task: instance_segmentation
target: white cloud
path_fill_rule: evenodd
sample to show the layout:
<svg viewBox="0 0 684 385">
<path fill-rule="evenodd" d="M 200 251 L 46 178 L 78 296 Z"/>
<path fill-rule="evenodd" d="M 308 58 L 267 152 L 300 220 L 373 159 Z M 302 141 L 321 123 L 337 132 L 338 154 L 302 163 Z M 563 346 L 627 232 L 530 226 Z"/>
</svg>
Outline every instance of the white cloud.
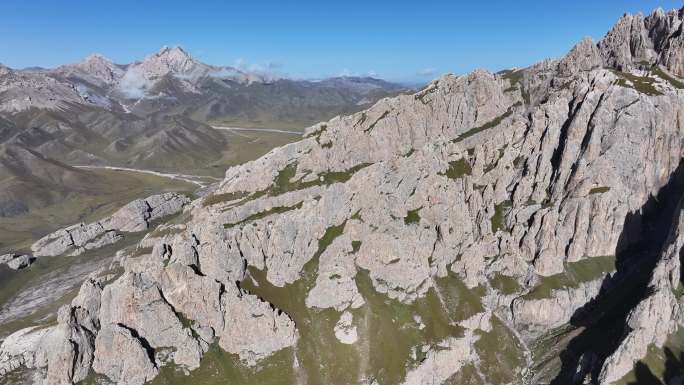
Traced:
<svg viewBox="0 0 684 385">
<path fill-rule="evenodd" d="M 288 77 L 280 71 L 282 64 L 274 61 L 266 61 L 262 64 L 254 63 L 250 63 L 243 58 L 239 58 L 234 61 L 232 66 L 237 69 L 248 74 L 257 76 L 267 81 L 272 81 Z"/>
<path fill-rule="evenodd" d="M 434 76 L 437 72 L 438 71 L 434 68 L 430 67 L 419 70 L 417 73 L 417 75 L 422 76 L 426 76 L 424 77 L 430 76 Z"/>
<path fill-rule="evenodd" d="M 357 76 L 357 74 L 353 72 L 346 68 L 343 68 L 338 74 L 339 77 L 346 77 Z"/>
<path fill-rule="evenodd" d="M 336 76 L 341 77 L 377 77 L 379 76 L 377 72 L 373 70 L 371 70 L 365 73 L 361 73 L 352 71 L 346 68 L 340 71 Z"/>
<path fill-rule="evenodd" d="M 232 66 L 238 69 L 243 69 L 248 65 L 246 60 L 243 58 L 239 58 L 235 60 L 234 61 L 232 65 Z"/>
<path fill-rule="evenodd" d="M 240 72 L 239 72 L 235 69 L 225 68 L 221 68 L 220 70 L 210 73 L 209 76 L 217 78 L 232 78 L 241 76 Z"/>
<path fill-rule="evenodd" d="M 151 82 L 143 77 L 142 74 L 135 70 L 131 70 L 126 72 L 124 76 L 121 79 L 118 85 L 119 90 L 127 97 L 133 99 L 139 99 L 145 96 L 145 91 L 151 86 Z"/>
</svg>

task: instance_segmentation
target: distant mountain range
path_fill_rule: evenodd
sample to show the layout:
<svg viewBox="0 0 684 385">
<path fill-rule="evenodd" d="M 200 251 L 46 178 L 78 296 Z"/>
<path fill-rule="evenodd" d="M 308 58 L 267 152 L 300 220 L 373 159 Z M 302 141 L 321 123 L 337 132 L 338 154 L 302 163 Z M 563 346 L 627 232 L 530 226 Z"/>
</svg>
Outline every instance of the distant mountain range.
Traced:
<svg viewBox="0 0 684 385">
<path fill-rule="evenodd" d="M 106 57 L 95 54 L 78 63 L 65 65 L 52 69 L 35 68 L 15 70 L 0 65 L 0 112 L 15 113 L 33 109 L 63 110 L 72 108 L 74 104 L 104 109 L 114 113 L 126 113 L 140 116 L 158 112 L 181 112 L 205 119 L 229 119 L 255 124 L 299 124 L 305 122 L 313 123 L 320 119 L 320 114 L 343 113 L 371 104 L 377 99 L 406 89 L 400 85 L 368 77 L 337 77 L 318 81 L 294 80 L 269 74 L 245 71 L 229 66 L 213 66 L 197 61 L 180 47 L 164 47 L 157 53 L 147 56 L 144 60 L 124 65 L 114 63 Z M 268 107 L 271 120 L 254 119 Z"/>
<path fill-rule="evenodd" d="M 20 215 L 30 209 L 55 203 L 74 190 L 92 183 L 92 177 L 72 165 L 101 165 L 142 168 L 173 172 L 196 172 L 224 159 L 231 137 L 213 128 L 211 124 L 244 127 L 290 128 L 301 131 L 310 124 L 367 108 L 381 98 L 405 92 L 404 86 L 377 79 L 360 77 L 339 77 L 315 81 L 297 80 L 250 72 L 227 66 L 214 66 L 201 63 L 179 47 L 165 47 L 140 61 L 128 64 L 116 64 L 104 56 L 92 54 L 80 62 L 53 68 L 13 69 L 0 65 L 0 217 Z M 214 169 L 216 175 L 221 175 L 224 169 Z"/>
</svg>

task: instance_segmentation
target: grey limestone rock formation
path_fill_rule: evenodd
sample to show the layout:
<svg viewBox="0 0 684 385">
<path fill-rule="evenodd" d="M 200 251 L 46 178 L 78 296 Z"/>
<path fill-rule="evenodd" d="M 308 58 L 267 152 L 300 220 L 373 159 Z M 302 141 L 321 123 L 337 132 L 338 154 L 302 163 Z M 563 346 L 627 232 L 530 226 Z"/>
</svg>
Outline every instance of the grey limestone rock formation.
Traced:
<svg viewBox="0 0 684 385">
<path fill-rule="evenodd" d="M 151 223 L 172 214 L 179 212 L 190 200 L 185 196 L 174 193 L 166 193 L 133 201 L 118 210 L 108 218 L 88 224 L 80 223 L 61 229 L 49 234 L 32 244 L 31 249 L 36 257 L 49 257 L 61 255 L 69 251 L 73 254 L 79 254 L 85 251 L 102 247 L 116 242 L 123 238 L 122 232 L 138 232 L 148 229 Z"/>
<path fill-rule="evenodd" d="M 397 329 L 436 334 L 437 326 L 452 333 L 421 345 L 411 340 L 415 360 L 403 364 L 401 384 L 441 384 L 468 368 L 487 383 L 502 369 L 487 361 L 505 355 L 491 347 L 504 340 L 517 352 L 516 365 L 500 383 L 527 383 L 549 381 L 535 363 L 530 346 L 550 330 L 568 326 L 567 340 L 591 328 L 591 321 L 578 327 L 577 320 L 627 275 L 624 259 L 648 238 L 651 217 L 635 220 L 680 171 L 684 149 L 684 91 L 674 76 L 681 75 L 681 11 L 657 12 L 647 17 L 625 16 L 599 44 L 584 39 L 564 58 L 495 74 L 480 70 L 464 76 L 444 75 L 416 94 L 383 99 L 368 110 L 311 126 L 302 140 L 277 148 L 259 159 L 230 169 L 211 194 L 191 202 L 184 224 L 166 226 L 142 239 L 137 252 L 121 259 L 121 273 L 110 282 L 86 281 L 78 297 L 61 311 L 58 326 L 20 331 L 8 337 L 0 348 L 0 368 L 8 372 L 19 366 L 39 368 L 57 381 L 74 382 L 90 367 L 119 384 L 141 384 L 155 377 L 164 364 L 195 370 L 213 343 L 253 368 L 280 350 L 292 349 L 297 368 L 301 344 L 311 335 L 311 314 L 332 317 L 324 330 L 339 342 L 365 349 L 372 306 L 388 306 L 408 321 Z M 573 364 L 570 350 L 549 360 L 562 360 L 560 372 L 580 381 L 591 372 L 598 383 L 613 383 L 626 375 L 651 345 L 660 346 L 681 321 L 681 301 L 672 291 L 679 282 L 682 220 L 677 222 L 661 252 L 643 251 L 645 261 L 655 261 L 643 295 L 623 320 L 628 326 L 608 355 L 585 351 Z M 108 231 L 141 231 L 162 214 L 179 211 L 185 199 L 134 202 L 102 222 L 65 229 L 36 243 L 35 255 L 58 255 L 75 246 L 80 248 Z M 359 369 L 359 383 L 374 383 L 376 372 L 367 365 Z M 439 309 L 439 316 L 406 314 L 425 307 Z M 115 353 L 119 348 L 131 353 L 122 361 Z M 59 345 L 68 336 L 79 348 Z M 443 290 L 444 282 L 460 284 Z"/>
<path fill-rule="evenodd" d="M 437 349 L 428 351 L 425 360 L 417 367 L 409 372 L 405 380 L 401 385 L 418 385 L 431 384 L 435 383 L 440 384 L 444 382 L 460 370 L 466 364 L 477 360 L 477 355 L 474 351 L 472 345 L 478 337 L 468 330 L 463 338 L 451 338 L 440 342 Z"/>
<path fill-rule="evenodd" d="M 14 270 L 19 270 L 27 267 L 31 265 L 35 259 L 35 258 L 29 255 L 25 254 L 21 254 L 9 253 L 10 254 L 0 255 L 0 264 L 5 264 L 10 268 Z"/>
<path fill-rule="evenodd" d="M 154 378 L 158 373 L 158 369 L 149 357 L 148 352 L 139 339 L 134 336 L 130 330 L 117 325 L 109 325 L 99 332 L 95 345 L 96 357 L 93 363 L 93 370 L 106 376 L 114 382 L 118 384 L 141 385 Z"/>
<path fill-rule="evenodd" d="M 657 8 L 652 14 L 645 17 L 640 14 L 635 15 L 625 14 L 598 45 L 606 65 L 621 70 L 628 70 L 654 64 L 662 65 L 671 73 L 678 76 L 684 76 L 684 55 L 682 51 L 684 44 L 684 37 L 681 33 L 684 14 L 681 10 L 674 10 L 667 12 Z"/>
<path fill-rule="evenodd" d="M 66 306 L 59 309 L 57 325 L 45 328 L 33 328 L 25 329 L 12 335 L 5 339 L 0 347 L 0 373 L 4 374 L 21 366 L 39 369 L 42 380 L 41 384 L 50 385 L 64 385 L 76 383 L 85 379 L 89 372 L 93 359 L 93 341 L 94 337 L 91 331 L 80 325 L 73 307 Z"/>
<path fill-rule="evenodd" d="M 353 316 L 351 312 L 345 311 L 340 317 L 334 328 L 334 332 L 337 339 L 342 343 L 347 344 L 351 344 L 355 343 L 358 339 L 357 328 L 353 323 Z"/>
</svg>

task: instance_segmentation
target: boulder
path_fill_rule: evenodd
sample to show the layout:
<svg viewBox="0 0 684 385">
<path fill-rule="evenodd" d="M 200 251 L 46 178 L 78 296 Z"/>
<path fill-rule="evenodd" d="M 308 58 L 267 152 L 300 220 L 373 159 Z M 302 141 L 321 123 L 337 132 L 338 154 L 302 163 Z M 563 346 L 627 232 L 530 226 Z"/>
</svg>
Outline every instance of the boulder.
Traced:
<svg viewBox="0 0 684 385">
<path fill-rule="evenodd" d="M 14 270 L 18 270 L 23 269 L 31 265 L 36 259 L 30 255 L 26 254 L 19 254 L 11 253 L 0 256 L 0 264 L 5 264 L 10 268 Z"/>
</svg>

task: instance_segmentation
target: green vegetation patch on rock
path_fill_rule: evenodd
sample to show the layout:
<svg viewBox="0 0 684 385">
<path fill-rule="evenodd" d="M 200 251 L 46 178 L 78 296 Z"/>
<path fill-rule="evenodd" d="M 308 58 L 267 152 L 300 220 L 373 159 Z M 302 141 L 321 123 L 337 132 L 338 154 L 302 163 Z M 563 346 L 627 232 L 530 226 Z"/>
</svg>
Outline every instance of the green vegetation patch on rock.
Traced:
<svg viewBox="0 0 684 385">
<path fill-rule="evenodd" d="M 319 239 L 318 244 L 318 251 L 314 254 L 313 259 L 318 259 L 322 253 L 326 250 L 335 239 L 343 234 L 345 226 L 346 226 L 346 219 L 343 223 L 337 226 L 332 226 L 327 228 L 323 236 Z"/>
<path fill-rule="evenodd" d="M 635 368 L 616 383 L 616 385 L 624 385 L 643 384 L 647 385 L 654 384 L 660 385 L 677 383 L 674 378 L 684 373 L 684 328 L 680 326 L 676 331 L 667 338 L 663 348 L 657 348 L 654 344 L 649 345 L 646 356 L 635 364 Z"/>
<path fill-rule="evenodd" d="M 525 69 L 510 69 L 497 72 L 497 75 L 501 76 L 502 79 L 509 80 L 510 86 L 504 90 L 505 93 L 517 91 L 519 89 L 523 98 L 526 103 L 530 104 L 530 97 L 529 93 L 524 86 L 523 82 L 525 73 Z"/>
<path fill-rule="evenodd" d="M 234 223 L 230 223 L 224 224 L 224 228 L 228 229 L 240 225 L 242 225 L 249 222 L 253 222 L 264 218 L 274 214 L 281 214 L 289 211 L 296 210 L 301 208 L 304 202 L 300 202 L 293 206 L 281 206 L 253 214 L 242 220 L 238 222 Z"/>
<path fill-rule="evenodd" d="M 668 81 L 674 88 L 679 89 L 684 89 L 684 82 L 681 81 L 669 75 L 663 71 L 660 67 L 656 65 L 651 70 L 651 72 L 664 80 Z"/>
<path fill-rule="evenodd" d="M 352 241 L 352 253 L 356 253 L 359 251 L 362 244 L 362 241 L 354 240 L 356 241 Z"/>
<path fill-rule="evenodd" d="M 604 187 L 598 187 L 592 188 L 589 192 L 590 196 L 592 194 L 599 194 L 608 192 L 610 189 L 610 187 L 602 186 Z"/>
<path fill-rule="evenodd" d="M 511 85 L 515 85 L 516 84 L 521 83 L 524 77 L 524 69 L 508 69 L 500 71 L 496 73 L 501 76 L 502 79 L 505 79 L 510 81 Z"/>
<path fill-rule="evenodd" d="M 303 268 L 300 279 L 283 287 L 274 286 L 266 279 L 266 271 L 261 271 L 252 267 L 248 268 L 250 278 L 243 281 L 240 285 L 250 292 L 270 302 L 277 308 L 285 312 L 294 320 L 300 336 L 296 346 L 291 351 L 291 356 L 296 358 L 298 367 L 285 371 L 284 379 L 276 378 L 258 382 L 260 385 L 304 383 L 314 385 L 339 384 L 353 384 L 361 382 L 360 371 L 363 362 L 361 352 L 357 345 L 345 345 L 338 341 L 334 334 L 334 327 L 339 318 L 339 312 L 329 309 L 308 308 L 305 303 L 305 298 L 315 284 L 320 256 L 333 240 L 343 232 L 344 224 L 328 229 L 318 243 L 318 249 L 315 255 Z M 290 369 L 293 365 L 290 360 Z"/>
<path fill-rule="evenodd" d="M 350 219 L 355 220 L 357 220 L 361 222 L 364 222 L 362 217 L 361 214 L 361 209 L 358 210 L 358 211 L 353 214 L 350 218 Z"/>
<path fill-rule="evenodd" d="M 288 385 L 296 382 L 296 374 L 293 368 L 294 364 L 294 357 L 292 348 L 287 348 L 277 352 L 259 362 L 257 366 L 251 367 L 244 365 L 236 354 L 231 354 L 223 351 L 215 342 L 204 355 L 199 368 L 191 372 L 190 377 L 186 375 L 183 370 L 174 365 L 166 365 L 161 368 L 157 377 L 149 385 L 184 385 L 192 383 L 206 385 L 260 385 L 264 384 L 275 385 Z M 91 384 L 97 384 L 94 380 Z"/>
<path fill-rule="evenodd" d="M 517 279 L 513 277 L 508 276 L 497 273 L 489 281 L 491 286 L 499 292 L 505 295 L 509 295 L 514 294 L 520 292 L 522 288 Z"/>
<path fill-rule="evenodd" d="M 320 138 L 323 133 L 327 131 L 327 125 L 323 124 L 321 124 L 318 128 L 317 130 L 313 131 L 305 136 L 305 138 L 315 138 L 316 142 L 320 145 Z"/>
<path fill-rule="evenodd" d="M 407 225 L 420 223 L 420 221 L 421 217 L 420 217 L 419 213 L 422 208 L 421 206 L 420 208 L 413 210 L 409 210 L 407 214 L 404 218 L 404 223 Z"/>
<path fill-rule="evenodd" d="M 649 96 L 653 96 L 662 95 L 662 92 L 658 91 L 655 87 L 656 79 L 652 77 L 646 76 L 638 76 L 630 73 L 613 70 L 612 72 L 617 75 L 619 79 L 618 79 L 616 84 L 622 87 L 634 89 L 639 92 Z"/>
<path fill-rule="evenodd" d="M 440 300 L 453 321 L 458 322 L 468 319 L 474 315 L 485 311 L 482 300 L 486 293 L 486 289 L 484 285 L 479 286 L 471 289 L 465 285 L 457 274 L 450 271 L 446 278 L 434 278 L 434 286 L 436 291 L 439 295 Z"/>
<path fill-rule="evenodd" d="M 390 111 L 385 111 L 382 115 L 371 124 L 368 128 L 364 130 L 365 133 L 369 133 L 370 132 L 374 129 L 378 122 L 379 122 L 384 119 L 389 115 Z"/>
<path fill-rule="evenodd" d="M 248 196 L 250 194 L 243 192 L 231 192 L 233 193 L 214 194 L 210 195 L 204 199 L 202 203 L 203 207 L 207 207 L 213 205 L 225 202 L 229 202 L 242 199 Z"/>
<path fill-rule="evenodd" d="M 136 247 L 129 255 L 129 257 L 136 258 L 134 257 L 139 257 L 144 255 L 148 255 L 152 253 L 153 249 L 152 247 Z"/>
<path fill-rule="evenodd" d="M 489 122 L 486 123 L 481 126 L 473 128 L 463 133 L 453 140 L 453 142 L 459 142 L 465 139 L 488 129 L 496 127 L 501 124 L 502 121 L 507 118 L 513 114 L 513 110 L 509 109 L 505 113 Z"/>
<path fill-rule="evenodd" d="M 183 230 L 180 229 L 176 227 L 170 226 L 165 226 L 163 227 L 158 227 L 150 233 L 150 237 L 155 238 L 161 238 L 167 236 L 169 236 L 181 233 Z"/>
<path fill-rule="evenodd" d="M 500 384 L 523 383 L 522 378 L 521 369 L 525 365 L 524 348 L 520 342 L 503 322 L 493 315 L 491 319 L 492 329 L 490 332 L 477 332 L 480 336 L 479 340 L 475 343 L 475 348 L 480 358 L 479 366 L 481 371 L 486 378 L 488 384 Z"/>
<path fill-rule="evenodd" d="M 211 205 L 238 200 L 240 204 L 266 196 L 277 196 L 288 192 L 306 189 L 315 186 L 327 186 L 336 183 L 343 183 L 348 181 L 354 174 L 362 169 L 371 165 L 371 163 L 363 163 L 355 166 L 345 171 L 330 171 L 319 174 L 317 179 L 305 182 L 303 179 L 306 175 L 298 180 L 291 180 L 296 176 L 298 163 L 291 163 L 279 172 L 275 179 L 274 183 L 267 189 L 252 193 L 240 192 L 235 192 L 211 195 L 204 200 L 203 204 L 205 207 Z"/>
<path fill-rule="evenodd" d="M 292 181 L 297 171 L 297 163 L 292 163 L 281 170 L 272 186 L 260 195 L 276 196 L 287 192 L 301 190 L 315 186 L 325 186 L 337 183 L 346 183 L 354 174 L 362 169 L 371 165 L 371 163 L 363 163 L 355 166 L 345 171 L 330 171 L 319 174 L 317 179 L 305 182 L 303 181 L 303 177 L 297 180 Z"/>
<path fill-rule="evenodd" d="M 442 385 L 487 385 L 484 378 L 482 378 L 478 372 L 478 368 L 472 363 L 468 363 L 462 367 L 459 371 L 447 379 Z"/>
<path fill-rule="evenodd" d="M 304 383 L 315 385 L 340 384 L 357 384 L 365 380 L 376 380 L 380 384 L 398 384 L 405 380 L 408 370 L 418 366 L 425 357 L 421 347 L 426 345 L 435 350 L 446 337 L 462 337 L 465 330 L 456 323 L 484 310 L 481 299 L 484 294 L 484 287 L 469 290 L 453 272 L 446 278 L 436 278 L 434 287 L 430 288 L 425 296 L 409 304 L 402 303 L 376 291 L 368 271 L 362 270 L 356 274 L 355 282 L 366 303 L 359 308 L 350 310 L 353 316 L 353 325 L 357 327 L 358 341 L 350 345 L 341 344 L 334 335 L 334 327 L 340 316 L 339 312 L 329 309 L 307 308 L 304 300 L 316 281 L 319 257 L 323 252 L 344 230 L 344 224 L 328 228 L 319 241 L 316 255 L 304 266 L 300 280 L 282 287 L 273 286 L 266 278 L 266 272 L 249 267 L 249 277 L 241 283 L 242 287 L 268 301 L 294 319 L 300 335 L 297 345 L 293 349 L 284 351 L 268 359 L 269 365 L 288 364 L 287 351 L 297 360 L 299 367 L 284 370 L 283 378 L 271 378 L 267 376 L 270 367 L 265 368 L 261 384 Z M 352 245 L 354 249 L 362 247 L 359 242 Z M 245 379 L 245 383 L 252 384 L 252 379 Z"/>
<path fill-rule="evenodd" d="M 462 337 L 465 330 L 455 323 L 471 316 L 470 312 L 479 312 L 481 304 L 480 298 L 466 288 L 455 275 L 444 279 L 437 285 L 429 289 L 426 295 L 410 304 L 404 304 L 374 290 L 368 271 L 360 271 L 356 277 L 357 287 L 366 301 L 364 306 L 354 311 L 364 322 L 359 326 L 360 345 L 368 344 L 367 356 L 369 367 L 365 377 L 375 379 L 381 384 L 399 384 L 405 379 L 407 371 L 419 365 L 425 357 L 420 348 L 424 345 L 434 348 L 447 337 Z"/>
<path fill-rule="evenodd" d="M 528 293 L 523 298 L 529 300 L 549 298 L 554 290 L 559 290 L 579 287 L 579 284 L 599 279 L 606 274 L 615 270 L 615 256 L 606 256 L 588 257 L 577 262 L 568 262 L 564 263 L 564 272 L 559 274 L 546 277 L 541 277 L 540 282 Z"/>
<path fill-rule="evenodd" d="M 472 175 L 472 169 L 470 165 L 466 159 L 462 158 L 455 161 L 449 162 L 449 166 L 446 172 L 439 175 L 444 175 L 451 179 L 455 180 L 463 177 L 466 175 Z"/>
<path fill-rule="evenodd" d="M 506 225 L 505 220 L 505 215 L 507 211 L 512 205 L 511 201 L 508 200 L 495 205 L 495 212 L 491 219 L 491 227 L 493 234 L 500 230 L 503 231 L 510 231 Z"/>
</svg>

